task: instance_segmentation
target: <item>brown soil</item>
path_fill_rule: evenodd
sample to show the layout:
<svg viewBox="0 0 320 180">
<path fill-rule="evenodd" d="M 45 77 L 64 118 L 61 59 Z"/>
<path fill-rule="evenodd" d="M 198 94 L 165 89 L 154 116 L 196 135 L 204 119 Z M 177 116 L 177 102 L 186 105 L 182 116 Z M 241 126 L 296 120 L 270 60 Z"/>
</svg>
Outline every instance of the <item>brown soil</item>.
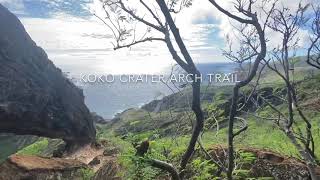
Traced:
<svg viewBox="0 0 320 180">
<path fill-rule="evenodd" d="M 296 158 L 284 156 L 278 153 L 273 152 L 269 150 L 252 148 L 242 148 L 238 151 L 253 153 L 256 158 L 256 160 L 251 164 L 243 166 L 244 169 L 249 170 L 252 177 L 272 177 L 276 179 L 299 179 L 306 180 L 310 179 L 309 173 L 306 164 L 301 160 Z M 213 158 L 213 159 L 221 164 L 225 164 L 227 157 L 227 148 L 222 146 L 215 146 L 210 149 L 210 154 Z M 316 171 L 320 179 L 320 167 L 316 167 Z"/>
<path fill-rule="evenodd" d="M 312 98 L 314 99 L 309 99 L 302 104 L 302 107 L 307 109 L 317 111 L 319 112 L 320 110 L 320 98 Z"/>
</svg>

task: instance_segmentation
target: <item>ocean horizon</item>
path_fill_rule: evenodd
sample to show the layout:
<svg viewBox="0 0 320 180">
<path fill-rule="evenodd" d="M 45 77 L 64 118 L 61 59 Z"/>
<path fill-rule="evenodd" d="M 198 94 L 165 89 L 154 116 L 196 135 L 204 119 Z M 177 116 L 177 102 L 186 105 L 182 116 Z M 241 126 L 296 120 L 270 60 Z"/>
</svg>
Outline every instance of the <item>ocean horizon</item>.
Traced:
<svg viewBox="0 0 320 180">
<path fill-rule="evenodd" d="M 171 89 L 165 84 L 160 82 L 158 83 L 147 82 L 129 83 L 122 83 L 118 81 L 114 81 L 113 83 L 105 83 L 101 84 L 97 83 L 76 83 L 83 90 L 85 98 L 85 102 L 91 112 L 94 112 L 106 119 L 111 119 L 118 113 L 130 108 L 138 108 L 147 103 L 153 100 L 162 98 L 173 93 Z M 198 69 L 203 75 L 207 74 L 216 73 L 230 73 L 235 72 L 236 64 L 227 62 L 225 63 L 209 63 L 197 64 Z M 163 71 L 164 75 L 170 75 L 171 69 L 169 68 Z"/>
</svg>

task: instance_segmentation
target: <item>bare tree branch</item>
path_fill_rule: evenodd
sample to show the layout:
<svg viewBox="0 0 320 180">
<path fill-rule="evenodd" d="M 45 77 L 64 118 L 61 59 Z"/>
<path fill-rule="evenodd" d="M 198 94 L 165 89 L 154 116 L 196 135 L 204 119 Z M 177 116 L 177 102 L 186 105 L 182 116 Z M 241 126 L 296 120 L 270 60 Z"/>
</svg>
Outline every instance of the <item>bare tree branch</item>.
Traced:
<svg viewBox="0 0 320 180">
<path fill-rule="evenodd" d="M 142 0 L 140 0 L 140 3 L 144 4 L 143 5 L 149 12 L 158 23 L 160 27 L 164 27 L 164 26 L 157 15 L 151 10 L 149 6 L 147 6 L 147 4 Z"/>
<path fill-rule="evenodd" d="M 192 88 L 193 90 L 192 109 L 196 116 L 196 123 L 194 127 L 193 132 L 186 151 L 183 156 L 180 165 L 181 169 L 185 169 L 186 166 L 194 151 L 195 146 L 198 138 L 203 128 L 204 122 L 203 111 L 202 113 L 200 98 L 200 84 L 201 82 L 195 77 L 200 75 L 200 73 L 195 66 L 193 61 L 180 35 L 179 30 L 176 26 L 172 18 L 169 10 L 164 0 L 157 0 L 157 2 L 162 12 L 165 17 L 169 27 L 181 52 L 184 57 L 184 58 L 187 63 L 187 65 L 184 70 L 191 74 L 193 74 L 192 78 L 193 78 Z M 183 65 L 182 68 L 184 68 Z"/>
<path fill-rule="evenodd" d="M 195 68 L 195 66 L 191 57 L 180 35 L 179 29 L 176 26 L 172 18 L 168 8 L 164 0 L 157 0 L 157 2 L 163 13 L 174 37 L 179 48 L 186 61 L 190 67 Z M 187 73 L 195 73 L 190 71 L 190 72 Z M 190 70 L 194 71 L 193 69 Z"/>
<path fill-rule="evenodd" d="M 226 15 L 231 18 L 239 22 L 246 24 L 253 24 L 253 20 L 249 19 L 244 19 L 238 16 L 234 15 L 217 4 L 215 0 L 209 0 L 209 2 L 211 2 L 218 10 Z"/>
<path fill-rule="evenodd" d="M 163 161 L 153 159 L 151 160 L 150 161 L 151 166 L 164 170 L 170 173 L 172 177 L 173 180 L 180 180 L 180 177 L 178 172 L 176 168 L 171 164 L 167 163 Z"/>
<path fill-rule="evenodd" d="M 122 0 L 117 1 L 119 2 L 120 6 L 123 10 L 129 14 L 135 19 L 145 24 L 146 25 L 151 27 L 159 31 L 160 32 L 164 33 L 165 31 L 166 30 L 162 27 L 160 27 L 150 22 L 149 22 L 138 16 L 131 10 L 125 7 L 124 2 L 123 4 Z"/>
<path fill-rule="evenodd" d="M 164 41 L 166 40 L 162 38 L 158 38 L 148 37 L 146 38 L 145 38 L 141 40 L 135 41 L 129 44 L 123 45 L 119 45 L 115 47 L 114 46 L 114 50 L 117 50 L 123 48 L 128 48 L 134 45 L 141 43 L 147 42 L 150 41 L 148 42 L 157 41 Z"/>
</svg>

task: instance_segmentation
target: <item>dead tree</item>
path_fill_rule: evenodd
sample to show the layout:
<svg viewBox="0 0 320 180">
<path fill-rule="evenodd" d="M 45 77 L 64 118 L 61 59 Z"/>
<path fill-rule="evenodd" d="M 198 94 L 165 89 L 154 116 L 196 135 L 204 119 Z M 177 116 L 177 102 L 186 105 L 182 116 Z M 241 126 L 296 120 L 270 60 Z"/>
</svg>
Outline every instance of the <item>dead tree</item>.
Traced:
<svg viewBox="0 0 320 180">
<path fill-rule="evenodd" d="M 234 124 L 238 114 L 239 114 L 239 109 L 238 105 L 239 93 L 242 87 L 247 86 L 254 78 L 259 70 L 259 66 L 267 54 L 267 50 L 265 34 L 266 23 L 267 23 L 270 15 L 274 7 L 275 3 L 273 3 L 270 10 L 266 14 L 265 23 L 261 25 L 259 20 L 258 13 L 253 10 L 256 1 L 252 0 L 247 1 L 241 0 L 237 0 L 233 5 L 241 16 L 237 16 L 219 5 L 215 0 L 209 0 L 211 4 L 221 12 L 237 22 L 242 24 L 244 27 L 240 32 L 246 29 L 250 29 L 255 36 L 256 34 L 257 41 L 258 43 L 254 44 L 254 42 L 245 36 L 247 40 L 242 42 L 245 42 L 247 46 L 240 51 L 240 53 L 233 55 L 227 52 L 227 57 L 233 59 L 239 63 L 246 63 L 252 59 L 252 63 L 250 63 L 250 69 L 246 77 L 234 86 L 233 91 L 231 107 L 229 112 L 228 135 L 228 164 L 227 175 L 228 179 L 232 179 L 232 175 L 234 168 L 234 148 L 233 144 L 235 136 L 239 135 L 239 134 L 247 129 L 247 125 L 245 124 L 236 132 L 234 132 Z M 262 3 L 267 3 L 267 1 L 263 1 Z M 243 36 L 245 33 L 242 33 Z"/>
<path fill-rule="evenodd" d="M 177 15 L 182 9 L 191 5 L 191 0 L 172 0 L 168 1 L 160 0 L 156 0 L 157 8 L 151 5 L 150 1 L 146 2 L 142 0 L 136 1 L 136 5 L 141 7 L 139 8 L 134 8 L 130 7 L 128 1 L 122 0 L 105 0 L 101 2 L 106 15 L 103 17 L 96 15 L 111 31 L 115 39 L 114 48 L 116 50 L 122 48 L 129 48 L 138 44 L 155 41 L 164 42 L 176 63 L 187 73 L 192 75 L 192 111 L 194 112 L 196 119 L 191 138 L 188 146 L 181 160 L 180 166 L 180 170 L 182 173 L 193 153 L 199 136 L 203 128 L 204 120 L 200 99 L 200 89 L 201 81 L 196 77 L 200 77 L 200 73 L 196 67 L 193 60 L 188 51 L 177 27 L 173 19 L 172 14 Z M 138 23 L 146 27 L 146 32 L 144 33 L 138 38 L 137 32 L 135 27 L 129 27 Z M 173 165 L 163 163 L 155 160 L 152 164 L 156 167 L 168 170 L 167 168 Z M 146 13 L 144 14 L 138 13 L 142 11 Z M 169 168 L 171 172 L 175 169 Z M 176 44 L 178 48 L 173 45 Z"/>
<path fill-rule="evenodd" d="M 310 46 L 308 49 L 307 56 L 307 63 L 312 66 L 318 69 L 320 69 L 320 6 L 318 5 L 316 6 L 312 6 L 313 12 L 312 22 L 311 25 Z"/>
<path fill-rule="evenodd" d="M 271 62 L 266 62 L 268 67 L 276 73 L 284 82 L 286 89 L 286 102 L 288 116 L 287 116 L 269 103 L 267 104 L 280 115 L 276 123 L 287 136 L 300 153 L 301 157 L 305 160 L 312 179 L 317 179 L 315 172 L 316 162 L 314 151 L 314 144 L 312 132 L 312 126 L 310 120 L 305 115 L 299 104 L 294 79 L 294 74 L 289 72 L 294 71 L 290 63 L 295 54 L 296 48 L 297 50 L 299 38 L 297 34 L 302 26 L 307 23 L 308 19 L 305 17 L 305 13 L 309 5 L 302 6 L 300 3 L 297 10 L 292 10 L 286 7 L 279 7 L 273 10 L 270 21 L 267 26 L 274 31 L 281 34 L 282 38 L 281 45 L 273 49 L 270 54 Z M 296 133 L 294 126 L 297 121 L 297 117 L 295 117 L 295 111 L 296 111 L 305 124 L 306 132 L 305 136 L 297 125 L 296 127 Z"/>
</svg>

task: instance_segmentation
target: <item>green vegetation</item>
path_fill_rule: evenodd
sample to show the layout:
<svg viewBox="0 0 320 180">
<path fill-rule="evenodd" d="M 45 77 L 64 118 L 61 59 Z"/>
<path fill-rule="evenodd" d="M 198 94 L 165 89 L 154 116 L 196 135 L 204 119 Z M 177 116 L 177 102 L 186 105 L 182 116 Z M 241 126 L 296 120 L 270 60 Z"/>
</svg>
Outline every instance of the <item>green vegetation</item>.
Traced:
<svg viewBox="0 0 320 180">
<path fill-rule="evenodd" d="M 115 147 L 121 150 L 117 160 L 125 170 L 118 174 L 127 179 L 149 179 L 164 178 L 169 176 L 167 173 L 151 166 L 150 159 L 156 159 L 171 163 L 176 167 L 179 167 L 179 162 L 188 145 L 192 128 L 191 123 L 194 118 L 193 113 L 188 108 L 188 104 L 184 104 L 181 100 L 176 100 L 170 105 L 164 108 L 159 112 L 154 112 L 143 109 L 130 109 L 118 115 L 117 120 L 103 125 L 97 124 L 97 141 L 107 141 L 111 147 Z M 270 107 L 262 106 L 262 107 L 245 116 L 249 128 L 244 132 L 237 136 L 235 141 L 236 153 L 236 157 L 235 161 L 238 167 L 234 172 L 234 179 L 270 180 L 275 178 L 269 177 L 265 177 L 253 178 L 249 168 L 257 159 L 256 154 L 243 150 L 250 149 L 270 150 L 281 155 L 301 159 L 298 151 L 290 142 L 287 136 L 275 125 L 273 121 L 264 119 L 272 116 L 274 112 Z M 202 86 L 202 93 L 210 94 L 213 97 L 206 96 L 202 103 L 202 106 L 206 116 L 204 132 L 201 137 L 201 141 L 205 149 L 209 153 L 219 146 L 222 149 L 227 147 L 227 119 L 228 105 L 231 94 L 231 87 L 210 87 Z M 314 106 L 314 101 L 319 102 L 319 97 L 314 95 L 320 93 L 320 86 L 313 86 L 320 83 L 320 75 L 318 74 L 304 81 L 303 75 L 297 83 L 298 96 L 306 115 L 311 121 L 313 126 L 312 130 L 315 143 L 320 142 L 319 123 L 319 119 L 320 115 L 318 107 Z M 197 144 L 196 150 L 186 169 L 186 179 L 200 180 L 215 179 L 219 167 L 208 158 Z M 40 155 L 57 145 L 58 142 L 52 144 L 52 140 L 45 138 L 40 138 L 38 141 L 18 151 L 18 154 L 31 155 Z M 261 85 L 260 91 L 264 93 L 280 94 L 284 92 L 284 86 L 279 79 L 270 78 L 274 83 L 266 82 Z M 137 156 L 135 146 L 146 140 L 149 142 L 149 148 L 147 153 L 143 157 Z M 81 169 L 80 174 L 84 180 L 89 180 L 95 175 L 91 169 Z M 297 118 L 296 129 L 301 128 L 304 134 L 303 124 L 302 120 Z M 277 108 L 286 113 L 285 104 L 276 104 Z M 320 158 L 320 146 L 315 145 L 315 155 Z M 190 89 L 187 89 L 183 92 L 184 96 L 189 96 Z M 242 93 L 246 94 L 250 93 L 250 89 L 245 88 Z M 235 131 L 240 125 L 238 121 L 235 125 Z M 226 177 L 223 171 L 219 177 Z M 182 103 L 178 106 L 173 103 Z"/>
<path fill-rule="evenodd" d="M 83 180 L 91 180 L 94 176 L 95 174 L 92 169 L 88 168 L 83 168 L 79 170 L 80 175 L 82 179 Z"/>
<path fill-rule="evenodd" d="M 52 152 L 58 149 L 60 145 L 64 144 L 63 140 L 59 139 L 55 139 L 45 138 L 41 137 L 43 138 L 36 138 L 39 140 L 37 140 L 33 143 L 22 148 L 17 152 L 17 154 L 26 155 L 35 155 L 46 156 L 50 156 L 54 153 Z"/>
<path fill-rule="evenodd" d="M 191 128 L 190 122 L 193 118 L 193 114 L 188 111 L 177 111 L 173 108 L 168 108 L 158 113 L 150 112 L 140 109 L 130 109 L 119 115 L 118 120 L 110 124 L 98 126 L 98 139 L 106 139 L 117 145 L 122 150 L 118 160 L 126 170 L 122 175 L 127 179 L 154 179 L 160 176 L 169 176 L 164 172 L 149 165 L 148 158 L 154 158 L 169 162 L 178 167 L 180 156 L 184 153 L 189 141 Z M 301 159 L 297 150 L 290 142 L 285 134 L 275 125 L 273 121 L 256 117 L 269 117 L 274 113 L 271 108 L 264 106 L 253 113 L 255 114 L 248 114 L 246 118 L 248 122 L 248 130 L 236 137 L 235 144 L 237 150 L 236 161 L 240 168 L 234 171 L 235 179 L 253 179 L 249 171 L 246 167 L 255 162 L 257 158 L 255 154 L 241 150 L 244 148 L 255 148 L 269 150 L 289 157 L 293 157 Z M 225 110 L 231 91 L 229 87 L 207 88 L 213 96 L 211 101 L 203 101 L 202 105 L 206 115 L 205 130 L 201 138 L 204 146 L 208 151 L 216 146 L 226 147 L 227 143 L 227 134 Z M 320 138 L 318 120 L 320 116 L 319 112 L 313 109 L 310 101 L 315 99 L 315 93 L 320 93 L 320 88 L 313 85 L 320 83 L 320 75 L 316 75 L 305 81 L 299 81 L 297 85 L 299 101 L 300 101 L 308 118 L 310 118 L 313 126 L 312 130 L 315 143 L 320 142 Z M 211 161 L 206 158 L 205 154 L 201 151 L 198 145 L 196 151 L 190 163 L 187 167 L 187 179 L 214 179 L 218 167 Z M 146 140 L 150 143 L 149 151 L 143 158 L 135 156 L 135 150 L 134 145 Z M 274 94 L 283 92 L 284 86 L 278 79 L 273 84 L 265 83 L 262 87 L 271 87 Z M 315 155 L 320 158 L 320 148 L 317 144 L 315 148 Z M 276 106 L 285 113 L 285 107 L 282 103 Z M 302 120 L 298 119 L 296 126 L 302 128 Z M 272 177 L 258 177 L 262 180 L 273 179 Z M 244 89 L 244 93 L 248 93 L 249 89 Z M 224 177 L 223 172 L 220 176 Z"/>
<path fill-rule="evenodd" d="M 45 151 L 48 146 L 49 141 L 48 140 L 47 138 L 40 138 L 39 140 L 32 144 L 28 146 L 27 146 L 19 151 L 18 150 L 17 154 L 26 155 L 39 155 L 44 151 Z"/>
<path fill-rule="evenodd" d="M 197 180 L 210 179 L 214 179 L 214 174 L 217 170 L 217 167 L 208 160 L 199 157 L 195 159 L 194 159 L 191 164 L 194 175 L 195 178 L 193 179 Z"/>
</svg>

